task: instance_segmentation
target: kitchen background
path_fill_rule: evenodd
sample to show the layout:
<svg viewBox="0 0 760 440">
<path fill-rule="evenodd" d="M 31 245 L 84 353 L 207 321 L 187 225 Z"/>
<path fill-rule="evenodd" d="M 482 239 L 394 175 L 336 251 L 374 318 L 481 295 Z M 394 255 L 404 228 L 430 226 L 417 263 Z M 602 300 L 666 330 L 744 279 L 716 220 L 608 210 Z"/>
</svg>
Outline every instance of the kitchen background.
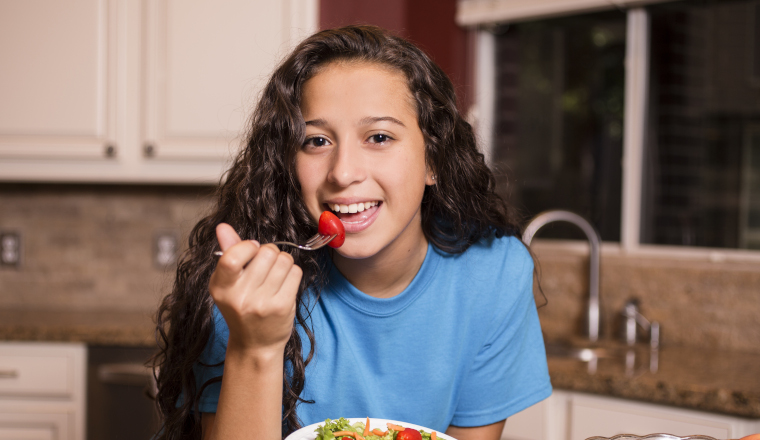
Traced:
<svg viewBox="0 0 760 440">
<path fill-rule="evenodd" d="M 286 23 L 282 28 L 314 29 L 308 20 L 318 18 L 320 28 L 363 22 L 390 28 L 420 44 L 451 76 L 459 92 L 461 108 L 478 123 L 479 33 L 486 29 L 494 42 L 495 113 L 493 139 L 485 135 L 502 192 L 517 204 L 525 218 L 549 208 L 571 209 L 591 219 L 605 239 L 601 261 L 602 338 L 620 339 L 621 312 L 627 300 L 637 298 L 644 316 L 662 323 L 661 345 L 760 355 L 760 243 L 739 239 L 740 224 L 748 231 L 759 226 L 760 140 L 746 148 L 756 156 L 741 156 L 720 140 L 733 134 L 719 121 L 740 119 L 749 127 L 756 127 L 760 117 L 760 7 L 759 1 L 675 2 L 675 10 L 652 8 L 653 47 L 665 47 L 651 80 L 653 109 L 648 124 L 649 145 L 659 145 L 659 151 L 648 151 L 643 206 L 641 246 L 634 252 L 621 244 L 621 174 L 626 10 L 607 5 L 553 17 L 556 13 L 463 27 L 463 11 L 489 2 L 456 0 L 389 0 L 382 2 L 335 0 L 312 2 L 292 0 L 273 6 Z M 71 123 L 97 126 L 90 137 L 42 124 L 57 117 L 44 107 L 55 106 L 62 115 L 73 102 L 46 102 L 46 96 L 60 96 L 68 77 L 78 73 L 67 60 L 41 60 L 63 68 L 28 78 L 40 82 L 30 109 L 20 107 L 15 81 L 29 74 L 13 71 L 9 61 L 19 56 L 19 36 L 29 37 L 31 58 L 36 37 L 21 30 L 31 19 L 58 23 L 54 9 L 18 8 L 18 1 L 0 1 L 0 16 L 10 17 L 16 9 L 35 13 L 2 21 L 0 33 L 0 233 L 20 237 L 19 263 L 0 266 L 0 326 L 5 340 L 71 340 L 73 333 L 102 345 L 149 346 L 152 340 L 151 315 L 172 284 L 173 260 L 162 259 L 176 247 L 181 253 L 191 228 L 214 204 L 214 188 L 225 162 L 218 153 L 238 146 L 238 127 L 256 96 L 243 96 L 228 121 L 216 113 L 193 113 L 178 93 L 213 94 L 214 86 L 192 77 L 186 85 L 178 72 L 219 49 L 198 39 L 190 49 L 171 39 L 200 32 L 182 28 L 182 7 L 172 2 L 91 1 L 71 4 L 90 13 L 90 8 L 117 31 L 96 27 L 119 56 L 102 56 L 103 47 L 93 47 L 93 58 L 118 75 L 95 77 L 94 114 L 106 110 L 106 116 L 93 116 Z M 588 282 L 586 246 L 575 241 L 574 231 L 557 228 L 535 246 L 540 268 L 539 314 L 547 341 L 583 333 Z M 731 29 L 744 31 L 731 41 L 746 41 L 738 58 L 724 57 L 721 62 L 733 71 L 744 67 L 729 63 L 749 62 L 746 75 L 727 79 L 728 85 L 743 81 L 748 85 L 737 93 L 743 108 L 708 103 L 720 69 L 702 71 L 706 56 L 688 35 L 706 29 L 699 36 L 707 42 Z M 248 67 L 268 72 L 277 55 L 302 34 L 279 30 L 255 43 L 268 55 L 262 64 Z M 691 152 L 703 147 L 695 138 L 719 139 L 705 147 L 695 176 L 678 174 L 690 160 L 666 151 L 678 136 Z M 664 197 L 671 183 L 692 180 L 686 203 Z M 699 177 L 705 175 L 716 181 L 737 180 L 723 192 L 706 190 Z M 692 117 L 688 134 L 661 117 L 680 113 Z M 734 168 L 704 168 L 721 156 L 712 150 L 734 154 Z M 747 19 L 714 31 L 704 20 L 724 14 L 730 20 Z M 169 55 L 149 45 L 152 39 L 190 52 Z M 594 108 L 595 98 L 611 105 L 593 114 L 577 115 L 577 106 Z M 696 210 L 706 197 L 732 209 Z M 586 70 L 558 78 L 556 72 L 576 62 Z M 571 44 L 572 35 L 591 34 L 591 45 Z M 678 236 L 679 225 L 697 225 L 689 237 Z M 546 5 L 572 9 L 573 1 L 542 1 Z M 683 66 L 680 71 L 663 76 L 673 58 Z M 695 238 L 715 229 L 721 237 L 702 242 Z M 100 336 L 86 335 L 92 322 L 105 329 Z M 257 80 L 249 78 L 243 89 L 255 95 Z M 52 138 L 58 151 L 38 145 Z M 656 95 L 668 87 L 680 90 L 674 95 Z M 707 112 L 716 121 L 703 132 Z M 168 16 L 169 32 L 156 24 Z M 501 2 L 519 10 L 520 1 Z M 38 111 L 41 122 L 26 123 Z M 215 138 L 201 130 L 213 125 Z M 695 221 L 709 217 L 708 211 L 719 221 Z M 743 212 L 739 207 L 743 196 L 748 201 Z M 81 137 L 81 151 L 71 147 Z M 735 8 L 712 9 L 717 3 Z M 599 196 L 600 187 L 613 195 Z M 236 53 L 228 61 L 245 57 Z"/>
</svg>

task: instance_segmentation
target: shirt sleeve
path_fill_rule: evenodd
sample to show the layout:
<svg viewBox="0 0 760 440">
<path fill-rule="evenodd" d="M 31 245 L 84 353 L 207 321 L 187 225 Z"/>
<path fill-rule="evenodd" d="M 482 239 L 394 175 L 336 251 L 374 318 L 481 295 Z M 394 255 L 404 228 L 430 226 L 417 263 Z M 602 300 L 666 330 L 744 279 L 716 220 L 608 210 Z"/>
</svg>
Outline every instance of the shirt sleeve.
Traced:
<svg viewBox="0 0 760 440">
<path fill-rule="evenodd" d="M 498 281 L 501 285 L 493 286 L 497 293 L 493 307 L 499 311 L 490 325 L 490 335 L 476 356 L 473 363 L 460 388 L 459 400 L 451 424 L 456 426 L 467 427 L 481 426 L 498 422 L 531 406 L 550 396 L 552 391 L 541 329 L 533 294 L 533 259 L 523 245 L 516 240 L 510 240 L 507 257 L 501 270 L 503 275 Z"/>
<path fill-rule="evenodd" d="M 198 408 L 200 412 L 208 412 L 215 413 L 217 409 L 221 387 L 221 383 L 220 379 L 223 373 L 223 366 L 226 350 L 229 331 L 224 319 L 216 306 L 213 307 L 214 329 L 204 350 L 199 359 L 193 366 L 193 371 L 195 375 L 196 385 L 196 390 L 201 393 Z"/>
</svg>

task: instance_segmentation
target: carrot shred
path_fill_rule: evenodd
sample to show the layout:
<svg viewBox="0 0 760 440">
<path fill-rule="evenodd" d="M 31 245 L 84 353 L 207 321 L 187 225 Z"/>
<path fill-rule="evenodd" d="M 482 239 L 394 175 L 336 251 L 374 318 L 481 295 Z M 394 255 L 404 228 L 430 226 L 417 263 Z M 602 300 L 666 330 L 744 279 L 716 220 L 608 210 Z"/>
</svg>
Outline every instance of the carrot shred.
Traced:
<svg viewBox="0 0 760 440">
<path fill-rule="evenodd" d="M 333 433 L 333 435 L 337 438 L 343 436 L 348 436 L 352 437 L 357 438 L 355 437 L 356 433 L 348 431 L 338 431 Z"/>
<path fill-rule="evenodd" d="M 376 428 L 371 431 L 371 432 L 376 435 L 379 436 L 385 436 L 387 433 L 387 431 L 383 431 L 380 429 Z"/>
<path fill-rule="evenodd" d="M 394 430 L 398 432 L 404 431 L 405 429 L 405 428 L 391 423 L 387 423 L 388 428 Z"/>
<path fill-rule="evenodd" d="M 437 433 L 434 431 L 432 431 L 431 436 L 431 440 L 437 440 Z"/>
<path fill-rule="evenodd" d="M 369 435 L 371 431 L 370 430 L 370 421 L 368 416 L 366 419 L 366 421 L 365 428 L 363 434 L 365 436 Z"/>
<path fill-rule="evenodd" d="M 354 436 L 356 440 L 365 440 L 365 439 L 361 434 L 355 433 L 355 435 Z"/>
</svg>

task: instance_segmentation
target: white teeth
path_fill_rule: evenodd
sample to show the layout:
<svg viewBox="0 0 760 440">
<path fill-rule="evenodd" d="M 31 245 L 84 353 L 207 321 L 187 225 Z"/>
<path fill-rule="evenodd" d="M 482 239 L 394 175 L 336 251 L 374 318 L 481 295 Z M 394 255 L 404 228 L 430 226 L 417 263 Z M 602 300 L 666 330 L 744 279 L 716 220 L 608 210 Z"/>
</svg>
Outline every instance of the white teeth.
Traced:
<svg viewBox="0 0 760 440">
<path fill-rule="evenodd" d="M 328 205 L 334 212 L 345 213 L 351 213 L 362 212 L 372 207 L 377 206 L 379 202 L 375 201 L 369 202 L 362 202 L 345 205 L 343 204 L 334 204 Z"/>
</svg>

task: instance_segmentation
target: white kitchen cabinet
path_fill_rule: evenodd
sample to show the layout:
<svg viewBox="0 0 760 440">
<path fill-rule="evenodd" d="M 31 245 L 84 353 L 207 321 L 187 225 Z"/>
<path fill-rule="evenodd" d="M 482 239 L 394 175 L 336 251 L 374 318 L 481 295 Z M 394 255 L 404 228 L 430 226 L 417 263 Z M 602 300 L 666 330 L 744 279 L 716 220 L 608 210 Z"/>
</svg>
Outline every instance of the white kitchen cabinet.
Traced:
<svg viewBox="0 0 760 440">
<path fill-rule="evenodd" d="M 14 412 L 0 412 L 0 440 L 58 440 L 79 438 L 82 439 L 85 437 L 73 437 L 71 434 L 71 429 L 69 421 L 69 414 L 64 413 Z"/>
<path fill-rule="evenodd" d="M 138 182 L 145 183 L 216 183 L 240 144 L 240 136 L 267 75 L 294 44 L 317 28 L 317 0 L 0 0 L 0 155 L 0 181 Z"/>
<path fill-rule="evenodd" d="M 119 115 L 115 97 L 117 50 L 118 23 L 114 20 L 115 3 L 107 0 L 66 1 L 48 0 L 2 0 L 0 4 L 0 63 L 3 67 L 0 76 L 0 158 L 4 161 L 16 159 L 94 159 L 106 157 L 105 149 L 116 142 L 115 117 Z"/>
<path fill-rule="evenodd" d="M 717 439 L 734 439 L 754 433 L 760 432 L 760 421 L 685 409 L 574 392 L 555 390 L 550 398 L 508 419 L 501 438 L 505 440 L 583 440 L 593 436 L 611 437 L 618 434 L 628 433 L 642 436 L 654 433 L 667 433 L 680 436 L 699 434 L 711 436 Z"/>
<path fill-rule="evenodd" d="M 0 347 L 0 440 L 40 439 L 61 440 L 85 440 L 86 347 L 82 344 L 1 342 Z"/>
</svg>

